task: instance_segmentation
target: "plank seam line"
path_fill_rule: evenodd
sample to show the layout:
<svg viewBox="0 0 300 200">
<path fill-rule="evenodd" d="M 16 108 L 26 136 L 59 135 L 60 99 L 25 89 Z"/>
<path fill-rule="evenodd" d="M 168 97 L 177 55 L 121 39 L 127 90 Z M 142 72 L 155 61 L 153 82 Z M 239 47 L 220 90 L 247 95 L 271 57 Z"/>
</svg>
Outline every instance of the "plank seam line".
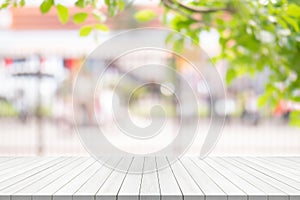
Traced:
<svg viewBox="0 0 300 200">
<path fill-rule="evenodd" d="M 265 173 L 260 170 L 255 168 L 252 166 L 248 164 L 246 164 L 238 160 L 235 160 L 235 161 L 247 166 L 250 168 L 253 168 L 251 169 L 255 170 L 260 173 L 265 175 L 266 176 L 267 176 L 280 182 L 283 184 L 295 189 L 296 191 L 297 189 L 300 193 L 300 190 L 299 189 L 294 187 L 294 186 L 287 184 L 287 183 L 280 180 L 272 176 Z M 285 175 L 280 174 L 275 172 L 275 171 L 267 169 L 268 170 L 272 172 L 281 176 L 283 176 L 294 181 L 299 182 L 295 180 L 285 176 Z M 242 158 L 242 160 L 250 162 L 255 166 L 256 165 L 261 166 L 261 167 L 266 169 L 267 168 L 263 167 L 262 166 L 252 162 L 248 160 L 246 160 Z"/>
<path fill-rule="evenodd" d="M 145 157 L 144 156 L 143 162 L 142 171 L 140 183 L 139 188 L 139 192 L 138 199 L 140 200 L 142 185 L 142 184 L 144 173 Z"/>
<path fill-rule="evenodd" d="M 228 178 L 221 173 L 217 169 L 213 167 L 214 166 L 208 163 L 207 164 L 207 160 L 206 162 L 204 158 L 203 162 L 204 162 L 214 170 L 220 175 L 224 178 L 228 180 L 232 184 L 243 192 L 245 192 L 243 193 L 247 196 L 247 200 L 249 200 L 249 196 L 244 190 L 234 183 Z"/>
<path fill-rule="evenodd" d="M 86 183 L 96 174 L 101 170 L 104 165 L 105 161 L 103 164 L 102 162 L 100 168 L 95 171 L 86 181 L 81 184 L 77 190 L 75 190 L 75 191 L 72 195 L 72 200 L 74 199 L 74 196 L 85 184 Z M 108 161 L 108 159 L 105 160 Z"/>
<path fill-rule="evenodd" d="M 24 178 L 18 181 L 22 181 L 35 175 L 56 165 L 62 162 L 68 158 L 64 158 L 66 159 L 59 161 L 59 159 L 54 160 L 53 160 L 49 162 L 44 164 L 48 164 L 52 162 L 53 162 L 55 163 L 47 167 L 40 170 L 41 171 L 35 172 L 35 173 L 25 177 L 26 178 Z M 16 183 L 12 183 L 12 184 L 6 186 L 0 189 L 3 190 L 15 184 Z M 39 167 L 41 166 L 39 166 L 34 168 L 33 168 L 30 170 L 23 172 L 26 173 Z M 17 174 L 16 176 L 10 177 L 13 178 L 14 178 L 20 175 L 23 175 L 21 174 Z M 5 181 L 6 181 L 10 179 L 10 178 L 6 179 L 0 182 L 3 183 Z M 58 160 L 58 163 L 57 161 Z M 55 162 L 56 161 L 56 164 Z"/>
<path fill-rule="evenodd" d="M 201 188 L 197 182 L 194 178 L 189 171 L 182 162 L 183 161 L 179 159 L 180 164 L 181 164 L 186 171 L 194 182 L 202 192 L 204 196 L 204 200 L 207 200 L 207 197 L 205 193 Z"/>
<path fill-rule="evenodd" d="M 98 192 L 99 192 L 101 188 L 105 183 L 111 175 L 115 170 L 115 169 L 123 159 L 122 157 L 120 160 L 119 158 L 119 160 L 116 164 L 114 168 L 112 168 L 112 169 L 108 167 L 111 171 L 110 172 L 108 176 L 106 177 L 104 181 L 96 192 L 93 197 L 94 200 L 96 200 L 96 196 Z"/>
<path fill-rule="evenodd" d="M 71 161 L 66 164 L 62 166 L 58 169 L 56 171 L 60 170 L 66 167 L 67 165 L 68 167 L 68 164 L 72 163 L 78 160 L 79 158 L 74 159 L 76 160 Z M 23 187 L 13 193 L 14 194 L 18 193 L 18 192 L 27 187 L 37 182 L 34 182 L 30 183 L 30 184 Z M 50 175 L 48 174 L 47 174 L 43 176 L 38 180 L 40 180 Z"/>
<path fill-rule="evenodd" d="M 131 161 L 128 167 L 123 179 L 122 180 L 121 184 L 119 188 L 116 196 L 116 200 L 118 200 L 119 193 L 121 189 L 126 177 L 128 174 L 128 172 L 133 162 L 134 158 L 133 156 L 131 159 Z"/>
<path fill-rule="evenodd" d="M 178 187 L 180 190 L 182 198 L 184 200 L 184 195 L 178 181 L 173 170 L 169 160 L 166 156 L 167 161 L 169 165 L 169 169 L 170 168 L 172 173 L 174 177 Z M 175 162 L 177 162 L 176 160 Z"/>
<path fill-rule="evenodd" d="M 72 178 L 66 183 L 64 184 L 58 189 L 54 192 L 53 193 L 51 196 L 51 199 L 53 200 L 53 197 L 55 193 L 56 193 L 61 189 L 68 184 L 73 180 L 83 173 L 85 171 L 88 169 L 98 161 L 95 161 L 93 162 L 86 167 L 86 168 L 82 170 L 76 175 Z M 82 163 L 83 164 L 88 161 L 88 160 Z"/>
<path fill-rule="evenodd" d="M 287 193 L 283 191 L 279 188 L 276 186 L 272 185 L 269 183 L 258 177 L 253 175 L 249 172 L 244 169 L 243 169 L 239 167 L 234 164 L 233 163 L 234 166 L 240 169 L 248 174 L 251 174 L 249 175 L 253 176 L 266 184 L 272 187 L 277 189 L 288 196 L 288 194 Z M 237 160 L 232 160 L 236 162 L 234 163 L 240 163 L 240 164 L 242 163 L 235 161 Z M 243 163 L 242 165 L 244 165 Z"/>
<path fill-rule="evenodd" d="M 263 193 L 267 196 L 266 192 L 257 187 L 255 184 L 253 184 L 246 179 L 242 176 L 238 174 L 237 175 L 234 171 L 230 170 L 233 174 L 234 172 L 234 174 L 242 179 L 247 182 L 254 187 Z M 233 165 L 224 161 L 226 160 L 224 160 L 220 157 L 217 158 L 220 159 L 224 162 L 227 163 L 227 165 Z M 222 167 L 227 168 L 229 167 L 226 167 L 226 164 L 224 166 L 224 163 L 222 164 L 218 162 Z"/>
<path fill-rule="evenodd" d="M 228 200 L 228 194 L 214 181 L 201 167 L 200 169 L 200 165 L 199 167 L 195 162 L 196 161 L 194 161 L 190 158 L 189 158 L 192 162 L 192 164 L 193 162 L 195 166 L 199 169 L 205 174 L 206 174 L 207 177 L 214 183 L 215 183 L 215 184 L 220 190 L 224 192 L 225 195 L 226 193 L 226 199 Z"/>
<path fill-rule="evenodd" d="M 160 196 L 160 200 L 162 199 L 161 188 L 160 184 L 160 180 L 158 171 L 159 169 L 158 170 L 157 159 L 155 155 L 155 160 L 156 170 L 156 174 L 158 181 L 159 190 Z"/>
</svg>

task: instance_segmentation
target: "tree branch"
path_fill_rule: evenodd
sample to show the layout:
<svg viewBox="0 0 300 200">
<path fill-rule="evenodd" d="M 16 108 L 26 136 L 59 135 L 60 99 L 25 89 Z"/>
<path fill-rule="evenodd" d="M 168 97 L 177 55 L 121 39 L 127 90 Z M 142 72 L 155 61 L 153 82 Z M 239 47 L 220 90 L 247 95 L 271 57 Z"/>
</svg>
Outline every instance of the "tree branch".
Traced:
<svg viewBox="0 0 300 200">
<path fill-rule="evenodd" d="M 162 2 L 164 5 L 166 7 L 173 10 L 182 15 L 193 21 L 202 22 L 201 20 L 195 18 L 190 14 L 187 13 L 182 10 L 177 8 L 176 5 L 175 5 L 171 2 L 168 0 L 162 0 Z"/>
<path fill-rule="evenodd" d="M 173 4 L 178 5 L 178 6 L 191 12 L 198 13 L 209 13 L 221 11 L 229 11 L 229 8 L 227 7 L 214 8 L 206 7 L 198 7 L 190 5 L 184 4 L 178 1 L 172 0 L 166 0 Z"/>
<path fill-rule="evenodd" d="M 169 8 L 182 15 L 194 21 L 201 22 L 202 22 L 201 19 L 195 17 L 194 15 L 197 14 L 206 14 L 215 12 L 224 11 L 233 12 L 233 11 L 228 5 L 225 7 L 216 8 L 202 7 L 198 7 L 184 4 L 178 1 L 174 0 L 161 0 L 165 7 Z"/>
</svg>

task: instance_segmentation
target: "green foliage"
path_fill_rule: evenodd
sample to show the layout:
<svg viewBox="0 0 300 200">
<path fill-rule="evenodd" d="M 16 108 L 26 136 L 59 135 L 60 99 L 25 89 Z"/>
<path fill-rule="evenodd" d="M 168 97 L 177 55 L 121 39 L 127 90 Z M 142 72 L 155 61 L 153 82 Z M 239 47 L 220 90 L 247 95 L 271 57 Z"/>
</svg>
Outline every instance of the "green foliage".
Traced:
<svg viewBox="0 0 300 200">
<path fill-rule="evenodd" d="M 234 68 L 230 68 L 227 70 L 226 77 L 226 83 L 229 84 L 236 78 L 237 74 L 236 70 Z"/>
<path fill-rule="evenodd" d="M 25 6 L 26 3 L 25 0 L 20 0 L 20 5 L 21 7 Z"/>
<path fill-rule="evenodd" d="M 165 7 L 165 12 L 161 18 L 164 24 L 169 27 L 188 36 L 196 43 L 201 43 L 200 38 L 200 33 L 212 29 L 218 30 L 219 36 L 219 41 L 221 48 L 221 54 L 212 59 L 216 61 L 222 60 L 226 60 L 229 66 L 226 77 L 227 84 L 229 84 L 238 77 L 247 74 L 254 75 L 258 72 L 269 70 L 269 81 L 266 85 L 264 94 L 260 98 L 258 103 L 262 105 L 276 106 L 280 100 L 300 102 L 300 97 L 299 93 L 300 89 L 300 4 L 299 0 L 267 0 L 263 1 L 249 0 L 202 0 L 190 1 L 168 0 L 161 0 L 161 5 Z M 89 7 L 92 8 L 92 12 L 88 14 L 85 10 L 73 16 L 73 22 L 77 24 L 84 23 L 89 14 L 96 19 L 98 23 L 81 27 L 79 33 L 82 36 L 87 36 L 93 31 L 108 31 L 108 27 L 105 24 L 105 19 L 116 15 L 125 8 L 129 0 L 104 0 L 106 8 L 106 12 L 100 12 L 97 6 L 98 0 L 77 0 L 74 5 L 81 9 Z M 135 13 L 134 18 L 140 22 L 146 22 L 159 16 L 151 10 L 143 10 Z M 175 51 L 180 52 L 186 42 L 184 38 L 175 38 L 171 35 L 166 38 L 166 42 L 172 45 Z M 63 23 L 67 23 L 69 18 L 68 9 L 61 4 L 56 5 L 59 20 Z M 41 13 L 47 13 L 54 5 L 54 0 L 44 0 L 40 6 Z M 21 6 L 25 4 L 24 0 L 17 1 L 9 0 L 5 0 L 1 6 L 0 9 L 7 8 L 11 4 L 16 4 Z M 300 120 L 298 114 L 291 114 L 291 124 L 297 125 Z"/>
<path fill-rule="evenodd" d="M 108 13 L 110 17 L 115 16 L 118 12 L 123 10 L 125 7 L 125 2 L 127 1 L 123 0 L 106 0 L 104 1 L 107 7 Z"/>
<path fill-rule="evenodd" d="M 145 23 L 143 22 L 147 22 L 153 20 L 155 17 L 156 19 L 156 14 L 153 10 L 145 9 L 147 10 L 143 10 L 136 12 L 134 16 L 137 21 Z"/>
<path fill-rule="evenodd" d="M 16 110 L 12 104 L 6 101 L 2 100 L 0 100 L 0 117 L 14 117 L 18 115 L 16 114 L 18 114 Z"/>
<path fill-rule="evenodd" d="M 76 24 L 80 24 L 85 22 L 88 16 L 88 14 L 83 12 L 79 13 L 77 13 L 73 15 L 73 22 Z"/>
<path fill-rule="evenodd" d="M 64 24 L 68 22 L 69 18 L 69 13 L 68 8 L 60 4 L 59 4 L 56 6 L 58 18 L 61 23 Z"/>
<path fill-rule="evenodd" d="M 294 4 L 289 4 L 287 9 L 286 12 L 287 15 L 292 16 L 298 18 L 296 17 L 300 17 L 300 7 Z"/>
<path fill-rule="evenodd" d="M 95 24 L 94 27 L 96 30 L 105 31 L 103 32 L 108 32 L 109 30 L 109 28 L 104 24 Z"/>
<path fill-rule="evenodd" d="M 91 32 L 93 30 L 93 26 L 89 25 L 85 25 L 87 26 L 82 26 L 79 31 L 80 36 L 88 36 Z"/>
<path fill-rule="evenodd" d="M 294 111 L 290 113 L 290 124 L 294 126 L 299 126 L 300 128 L 300 111 Z"/>
<path fill-rule="evenodd" d="M 294 92 L 300 89 L 300 10 L 299 2 L 286 0 L 268 1 L 264 4 L 259 1 L 245 0 L 204 0 L 194 2 L 186 5 L 198 8 L 226 8 L 222 11 L 201 13 L 201 17 L 197 19 L 196 12 L 180 7 L 179 2 L 177 7 L 166 10 L 165 24 L 170 27 L 188 36 L 197 41 L 201 32 L 213 28 L 218 31 L 220 37 L 219 40 L 222 50 L 220 55 L 213 60 L 226 60 L 229 64 L 229 68 L 226 75 L 226 82 L 229 84 L 238 77 L 246 74 L 253 75 L 264 70 L 270 71 L 269 81 L 266 86 L 264 94 L 261 96 L 258 102 L 260 106 L 268 105 L 274 107 L 282 100 L 300 102 L 299 92 Z M 291 114 L 291 124 L 295 125 L 299 125 L 300 120 L 299 115 Z M 168 37 L 167 41 L 173 43 L 175 47 L 179 45 L 177 40 Z"/>
<path fill-rule="evenodd" d="M 43 13 L 48 13 L 53 5 L 54 5 L 54 0 L 44 0 L 40 6 L 40 11 Z"/>
<path fill-rule="evenodd" d="M 83 0 L 78 0 L 75 2 L 75 6 L 79 7 L 80 8 L 85 8 L 87 5 L 87 1 Z"/>
<path fill-rule="evenodd" d="M 93 16 L 96 20 L 100 22 L 104 22 L 106 20 L 106 16 L 98 10 L 96 8 L 95 11 L 94 9 L 92 13 L 93 15 Z"/>
<path fill-rule="evenodd" d="M 83 37 L 90 35 L 93 30 L 97 31 L 101 31 L 105 32 L 109 31 L 109 28 L 104 24 L 94 24 L 92 25 L 86 25 L 81 27 L 79 31 L 80 36 L 84 36 Z"/>
</svg>

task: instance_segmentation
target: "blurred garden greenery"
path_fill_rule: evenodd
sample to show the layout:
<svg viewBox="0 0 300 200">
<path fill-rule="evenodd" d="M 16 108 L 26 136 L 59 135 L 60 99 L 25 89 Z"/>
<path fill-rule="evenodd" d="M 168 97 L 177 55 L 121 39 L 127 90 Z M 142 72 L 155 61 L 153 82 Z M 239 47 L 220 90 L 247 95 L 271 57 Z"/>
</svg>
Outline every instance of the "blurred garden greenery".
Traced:
<svg viewBox="0 0 300 200">
<path fill-rule="evenodd" d="M 134 18 L 142 24 L 150 20 L 157 19 L 161 20 L 166 26 L 191 37 L 195 43 L 201 43 L 199 36 L 202 31 L 207 31 L 213 28 L 219 32 L 219 41 L 222 50 L 220 54 L 213 59 L 214 62 L 221 60 L 227 61 L 229 66 L 226 77 L 227 84 L 229 84 L 238 77 L 246 74 L 253 75 L 267 69 L 270 73 L 269 80 L 265 87 L 265 91 L 259 100 L 259 105 L 262 106 L 266 105 L 274 107 L 282 100 L 300 103 L 300 1 L 296 0 L 186 0 L 182 1 L 178 0 L 161 0 L 159 6 L 163 7 L 164 13 L 161 17 L 153 10 L 139 10 L 134 14 Z M 83 24 L 89 15 L 96 19 L 97 23 L 82 26 L 79 31 L 80 36 L 87 36 L 93 31 L 109 31 L 105 20 L 110 17 L 116 16 L 125 9 L 128 4 L 135 4 L 126 0 L 77 0 L 74 6 L 83 10 L 71 16 L 70 15 L 67 7 L 53 0 L 44 0 L 40 6 L 40 11 L 45 14 L 52 9 L 56 9 L 59 21 L 64 24 L 71 20 L 76 24 Z M 26 4 L 26 0 L 5 0 L 1 7 L 2 9 L 11 6 L 22 7 Z M 180 51 L 183 47 L 185 42 L 184 38 L 180 39 L 173 39 L 171 35 L 166 41 L 173 44 L 175 50 Z M 291 124 L 300 126 L 300 111 L 292 111 L 290 121 Z M 105 6 L 105 12 L 101 11 L 99 6 Z M 84 8 L 93 8 L 88 10 Z"/>
</svg>

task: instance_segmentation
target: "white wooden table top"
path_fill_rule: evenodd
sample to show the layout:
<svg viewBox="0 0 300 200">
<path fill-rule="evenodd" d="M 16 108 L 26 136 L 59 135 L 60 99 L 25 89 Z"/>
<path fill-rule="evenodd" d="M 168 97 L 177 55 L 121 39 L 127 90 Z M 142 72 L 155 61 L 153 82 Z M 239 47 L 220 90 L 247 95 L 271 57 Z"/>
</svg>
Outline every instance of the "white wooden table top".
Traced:
<svg viewBox="0 0 300 200">
<path fill-rule="evenodd" d="M 91 158 L 83 157 L 60 157 L 56 158 L 12 157 L 0 157 L 0 200 L 72 200 L 125 199 L 169 199 L 226 200 L 300 200 L 300 157 L 280 157 L 276 158 L 264 157 L 211 157 L 203 160 L 193 157 L 185 157 L 164 169 L 149 173 L 134 174 L 124 173 L 108 168 Z M 170 162 L 164 156 L 157 158 L 136 158 L 119 160 L 116 165 L 123 164 L 128 165 L 128 169 L 133 167 L 145 170 L 159 162 Z"/>
</svg>

